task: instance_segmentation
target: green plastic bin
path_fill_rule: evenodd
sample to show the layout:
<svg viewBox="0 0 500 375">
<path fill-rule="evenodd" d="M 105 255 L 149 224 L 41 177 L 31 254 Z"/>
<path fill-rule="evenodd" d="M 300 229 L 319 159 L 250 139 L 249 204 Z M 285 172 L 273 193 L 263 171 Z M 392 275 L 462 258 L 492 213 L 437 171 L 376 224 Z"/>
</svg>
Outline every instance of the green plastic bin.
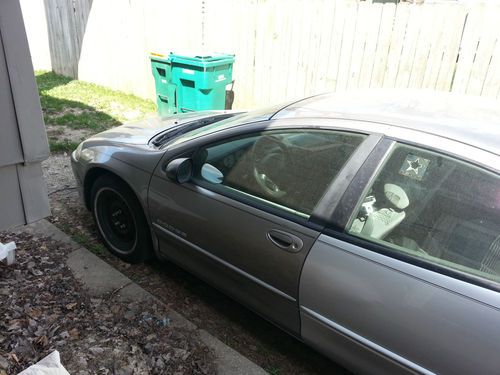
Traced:
<svg viewBox="0 0 500 375">
<path fill-rule="evenodd" d="M 167 59 L 160 55 L 152 54 L 150 57 L 152 73 L 155 81 L 156 97 L 158 112 L 159 116 L 166 116 L 177 113 L 176 86 L 172 83 L 171 76 L 172 78 L 171 62 Z"/>
<path fill-rule="evenodd" d="M 178 87 L 178 105 L 179 111 L 184 112 L 212 109 L 217 109 L 221 110 L 225 109 L 226 86 L 232 82 L 232 69 L 234 61 L 234 55 L 220 54 L 197 56 L 181 55 L 170 53 L 169 58 L 172 68 L 172 82 Z"/>
<path fill-rule="evenodd" d="M 223 54 L 201 55 L 183 55 L 170 53 L 167 59 L 161 55 L 154 54 L 150 55 L 152 72 L 155 79 L 158 112 L 161 116 L 183 112 L 188 112 L 202 110 L 224 110 L 226 105 L 226 86 L 232 82 L 232 69 L 234 61 L 234 55 Z"/>
</svg>

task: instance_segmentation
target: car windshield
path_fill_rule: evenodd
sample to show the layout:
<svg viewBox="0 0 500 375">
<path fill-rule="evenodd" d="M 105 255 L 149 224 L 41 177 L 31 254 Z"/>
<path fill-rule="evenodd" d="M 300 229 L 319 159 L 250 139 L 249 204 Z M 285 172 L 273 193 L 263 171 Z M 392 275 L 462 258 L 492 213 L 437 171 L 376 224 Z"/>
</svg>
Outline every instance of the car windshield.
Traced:
<svg viewBox="0 0 500 375">
<path fill-rule="evenodd" d="M 212 116 L 208 116 L 196 119 L 192 121 L 184 122 L 181 120 L 178 124 L 171 127 L 165 131 L 155 136 L 151 142 L 154 146 L 159 147 L 163 146 L 168 141 L 177 137 L 181 135 L 197 129 L 200 129 L 218 122 L 235 116 L 237 113 L 225 113 Z"/>
<path fill-rule="evenodd" d="M 196 138 L 225 129 L 235 126 L 267 120 L 273 116 L 277 112 L 287 105 L 285 104 L 281 104 L 263 109 L 246 112 L 224 120 L 209 124 L 205 126 L 196 128 L 170 140 L 169 142 L 165 142 L 163 146 L 171 146 L 183 143 L 192 139 Z"/>
</svg>

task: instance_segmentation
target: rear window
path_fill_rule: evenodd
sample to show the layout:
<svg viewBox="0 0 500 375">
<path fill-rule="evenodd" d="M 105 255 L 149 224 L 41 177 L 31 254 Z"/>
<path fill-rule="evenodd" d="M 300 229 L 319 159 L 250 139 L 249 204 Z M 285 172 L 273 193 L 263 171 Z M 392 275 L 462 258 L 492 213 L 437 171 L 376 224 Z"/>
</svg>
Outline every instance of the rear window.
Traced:
<svg viewBox="0 0 500 375">
<path fill-rule="evenodd" d="M 366 194 L 349 226 L 349 233 L 387 246 L 397 251 L 421 258 L 444 267 L 457 270 L 500 283 L 500 177 L 496 174 L 478 167 L 444 155 L 409 146 L 399 145 L 394 150 Z"/>
</svg>

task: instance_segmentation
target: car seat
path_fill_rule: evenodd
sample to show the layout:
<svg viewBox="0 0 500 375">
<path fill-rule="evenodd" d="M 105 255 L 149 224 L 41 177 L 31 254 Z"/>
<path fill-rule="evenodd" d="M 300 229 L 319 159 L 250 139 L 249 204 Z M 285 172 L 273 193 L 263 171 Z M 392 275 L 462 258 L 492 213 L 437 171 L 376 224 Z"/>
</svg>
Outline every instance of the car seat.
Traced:
<svg viewBox="0 0 500 375">
<path fill-rule="evenodd" d="M 383 239 L 402 222 L 406 215 L 404 209 L 408 207 L 409 203 L 408 197 L 404 190 L 399 186 L 391 183 L 386 183 L 384 186 L 384 193 L 387 204 L 391 206 L 375 210 L 368 216 L 360 232 L 361 235 L 377 239 Z"/>
</svg>

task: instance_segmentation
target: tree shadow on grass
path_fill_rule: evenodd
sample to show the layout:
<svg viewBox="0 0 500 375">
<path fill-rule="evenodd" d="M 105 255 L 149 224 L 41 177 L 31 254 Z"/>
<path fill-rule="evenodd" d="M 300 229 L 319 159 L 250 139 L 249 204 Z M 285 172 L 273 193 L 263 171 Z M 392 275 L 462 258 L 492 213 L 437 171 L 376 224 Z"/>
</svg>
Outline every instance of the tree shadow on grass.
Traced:
<svg viewBox="0 0 500 375">
<path fill-rule="evenodd" d="M 72 152 L 82 140 L 92 135 L 123 123 L 116 118 L 85 103 L 78 101 L 66 99 L 59 97 L 65 92 L 58 92 L 56 89 L 67 85 L 74 81 L 73 79 L 50 72 L 47 72 L 36 75 L 41 105 L 47 130 L 50 148 L 52 152 Z"/>
</svg>

